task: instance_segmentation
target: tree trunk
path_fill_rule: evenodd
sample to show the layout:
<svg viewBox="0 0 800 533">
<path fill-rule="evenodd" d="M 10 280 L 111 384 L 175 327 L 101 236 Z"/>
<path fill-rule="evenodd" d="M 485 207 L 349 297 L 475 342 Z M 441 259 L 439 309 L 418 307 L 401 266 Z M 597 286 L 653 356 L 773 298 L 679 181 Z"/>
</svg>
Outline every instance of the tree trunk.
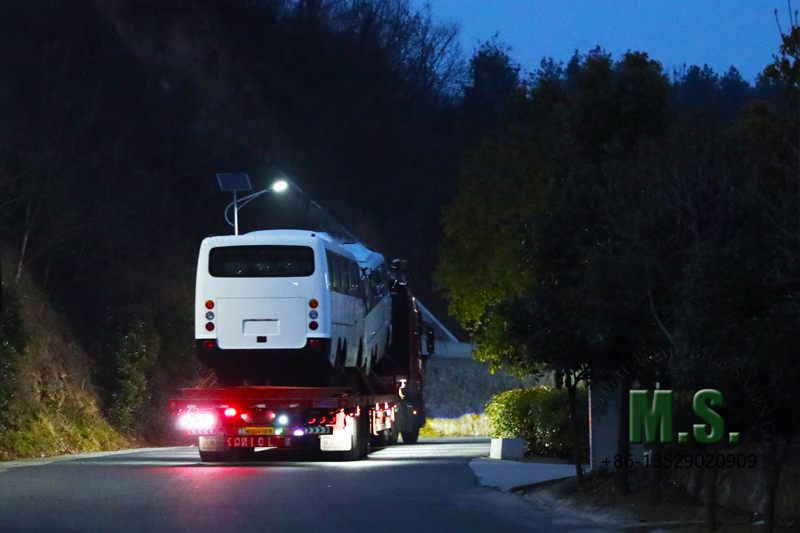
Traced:
<svg viewBox="0 0 800 533">
<path fill-rule="evenodd" d="M 567 373 L 565 383 L 567 388 L 568 394 L 569 414 L 573 431 L 574 461 L 577 476 L 579 484 L 583 484 L 584 480 L 582 467 L 581 444 L 581 434 L 576 412 L 576 395 L 577 381 L 573 379 L 573 375 Z"/>
<path fill-rule="evenodd" d="M 25 223 L 25 228 L 18 262 L 14 281 L 19 282 L 22 273 L 24 261 L 30 233 L 32 223 L 31 218 L 31 205 L 32 201 L 29 201 L 26 208 Z"/>
<path fill-rule="evenodd" d="M 699 502 L 701 498 L 701 492 L 703 485 L 703 483 L 705 468 L 700 468 L 694 467 L 694 475 L 692 481 L 692 487 L 691 492 L 689 497 L 690 501 L 695 502 Z"/>
<path fill-rule="evenodd" d="M 663 458 L 663 445 L 659 442 L 651 444 L 650 453 L 650 457 L 648 477 L 648 503 L 651 505 L 658 505 L 660 502 L 660 494 L 662 471 L 662 467 L 654 467 L 654 457 Z"/>
<path fill-rule="evenodd" d="M 51 250 L 49 251 L 48 252 L 48 257 L 45 270 L 44 279 L 42 284 L 42 288 L 46 288 L 48 283 L 52 259 L 52 250 Z"/>
<path fill-rule="evenodd" d="M 715 461 L 712 460 L 710 464 L 706 466 L 705 479 L 705 527 L 706 531 L 712 531 L 716 530 L 716 476 Z M 715 451 L 715 446 L 709 446 L 706 451 L 714 457 Z"/>
<path fill-rule="evenodd" d="M 775 514 L 776 496 L 781 468 L 789 452 L 794 435 L 791 435 L 787 438 L 781 452 L 779 449 L 780 444 L 777 442 L 768 447 L 767 453 L 765 454 L 766 464 L 768 468 L 766 488 L 767 494 L 764 511 L 765 533 L 772 533 L 775 529 Z"/>
<path fill-rule="evenodd" d="M 660 438 L 650 447 L 650 453 L 648 499 L 649 505 L 657 505 L 660 503 L 661 489 L 661 485 L 664 469 L 660 460 L 658 463 L 659 467 L 654 466 L 654 456 L 662 460 L 665 447 L 661 442 Z M 670 381 L 668 377 L 662 376 L 656 384 L 656 389 L 670 389 Z"/>
<path fill-rule="evenodd" d="M 628 480 L 628 470 L 625 464 L 626 456 L 630 453 L 629 416 L 629 408 L 630 402 L 629 393 L 632 382 L 632 378 L 628 375 L 624 375 L 618 383 L 620 397 L 618 439 L 618 454 L 621 455 L 623 464 L 621 468 L 616 469 L 614 482 L 615 490 L 625 493 L 630 491 Z"/>
</svg>

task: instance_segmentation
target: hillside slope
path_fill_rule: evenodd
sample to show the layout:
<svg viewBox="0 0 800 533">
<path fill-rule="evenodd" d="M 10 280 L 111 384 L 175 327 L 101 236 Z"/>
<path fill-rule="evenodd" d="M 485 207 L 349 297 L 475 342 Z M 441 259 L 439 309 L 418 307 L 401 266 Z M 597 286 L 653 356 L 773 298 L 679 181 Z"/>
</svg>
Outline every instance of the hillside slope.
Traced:
<svg viewBox="0 0 800 533">
<path fill-rule="evenodd" d="M 27 276 L 23 275 L 19 283 L 4 282 L 3 309 L 0 319 L 1 348 L 0 361 L 3 370 L 0 374 L 0 460 L 39 456 L 119 449 L 135 445 L 135 441 L 124 437 L 114 431 L 101 414 L 97 393 L 93 386 L 89 359 L 76 343 L 67 321 Z M 3 280 L 11 279 L 9 261 L 2 261 Z"/>
</svg>

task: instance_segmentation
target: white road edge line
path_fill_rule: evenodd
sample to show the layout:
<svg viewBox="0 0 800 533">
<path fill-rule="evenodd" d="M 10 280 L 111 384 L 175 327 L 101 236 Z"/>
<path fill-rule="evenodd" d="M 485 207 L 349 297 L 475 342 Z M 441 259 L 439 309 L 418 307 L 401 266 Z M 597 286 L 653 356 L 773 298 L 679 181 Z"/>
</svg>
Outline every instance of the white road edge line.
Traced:
<svg viewBox="0 0 800 533">
<path fill-rule="evenodd" d="M 75 454 L 71 454 L 41 458 L 31 458 L 15 460 L 7 462 L 0 462 L 0 473 L 13 468 L 40 466 L 57 462 L 70 461 L 133 453 L 141 452 L 176 450 L 191 448 L 188 446 L 181 446 L 179 447 L 165 447 L 135 448 L 122 450 L 103 452 L 95 452 Z"/>
</svg>

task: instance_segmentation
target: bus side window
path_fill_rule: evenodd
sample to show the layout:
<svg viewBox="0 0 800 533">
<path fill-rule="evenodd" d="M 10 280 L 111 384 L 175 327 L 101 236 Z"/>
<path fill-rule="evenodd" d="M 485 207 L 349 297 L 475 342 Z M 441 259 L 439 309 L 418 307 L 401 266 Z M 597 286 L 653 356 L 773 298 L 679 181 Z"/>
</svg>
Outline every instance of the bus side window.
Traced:
<svg viewBox="0 0 800 533">
<path fill-rule="evenodd" d="M 345 295 L 349 293 L 349 278 L 347 268 L 347 264 L 345 259 L 337 255 L 337 260 L 339 268 L 340 276 L 339 292 Z"/>
<path fill-rule="evenodd" d="M 350 295 L 358 298 L 362 298 L 362 292 L 361 285 L 360 274 L 357 263 L 348 260 L 348 268 L 350 276 Z"/>
<path fill-rule="evenodd" d="M 383 265 L 374 271 L 374 284 L 377 285 L 383 286 L 383 295 L 371 295 L 375 302 L 375 306 L 383 298 L 386 293 L 386 288 L 384 276 Z"/>
<path fill-rule="evenodd" d="M 328 267 L 328 273 L 330 281 L 332 291 L 337 292 L 339 291 L 339 268 L 338 262 L 335 255 L 327 251 Z"/>
<path fill-rule="evenodd" d="M 368 310 L 371 309 L 371 299 L 370 297 L 371 293 L 372 281 L 370 276 L 363 276 L 361 280 L 361 290 L 360 297 L 367 302 L 367 306 Z"/>
</svg>

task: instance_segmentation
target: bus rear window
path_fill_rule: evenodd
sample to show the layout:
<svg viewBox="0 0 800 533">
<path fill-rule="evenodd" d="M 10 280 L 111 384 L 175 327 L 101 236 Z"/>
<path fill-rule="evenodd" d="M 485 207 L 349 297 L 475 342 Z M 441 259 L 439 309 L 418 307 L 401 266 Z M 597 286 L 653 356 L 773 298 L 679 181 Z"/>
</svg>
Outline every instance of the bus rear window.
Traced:
<svg viewBox="0 0 800 533">
<path fill-rule="evenodd" d="M 305 246 L 261 245 L 253 246 L 236 246 L 211 248 L 209 255 L 209 274 L 214 277 L 230 278 L 234 277 L 249 278 L 288 277 L 309 277 L 315 272 L 313 248 Z"/>
</svg>

